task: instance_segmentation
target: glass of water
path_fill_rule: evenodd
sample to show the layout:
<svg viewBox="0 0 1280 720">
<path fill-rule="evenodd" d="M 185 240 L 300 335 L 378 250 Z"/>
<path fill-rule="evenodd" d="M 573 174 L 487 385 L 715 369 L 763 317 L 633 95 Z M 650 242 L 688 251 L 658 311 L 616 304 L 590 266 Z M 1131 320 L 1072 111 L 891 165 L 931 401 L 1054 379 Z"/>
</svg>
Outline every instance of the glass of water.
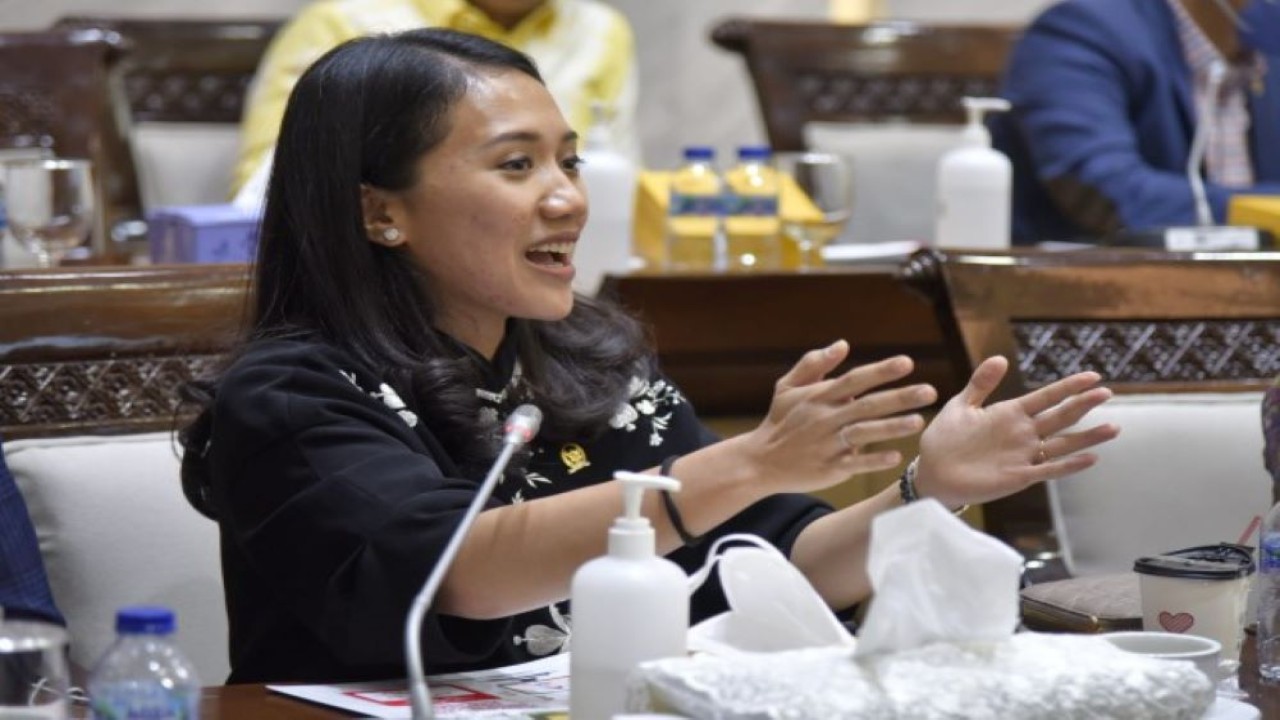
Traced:
<svg viewBox="0 0 1280 720">
<path fill-rule="evenodd" d="M 5 202 L 9 228 L 18 241 L 36 256 L 40 267 L 52 267 L 58 265 L 67 253 L 85 242 L 93 226 L 95 206 L 95 197 L 91 164 L 89 160 L 49 158 L 44 159 L 10 162 L 5 165 Z"/>
<path fill-rule="evenodd" d="M 67 655 L 67 633 L 61 626 L 42 622 L 6 620 L 0 622 L 0 720 L 65 720 L 69 715 L 69 698 L 70 682 Z"/>
</svg>

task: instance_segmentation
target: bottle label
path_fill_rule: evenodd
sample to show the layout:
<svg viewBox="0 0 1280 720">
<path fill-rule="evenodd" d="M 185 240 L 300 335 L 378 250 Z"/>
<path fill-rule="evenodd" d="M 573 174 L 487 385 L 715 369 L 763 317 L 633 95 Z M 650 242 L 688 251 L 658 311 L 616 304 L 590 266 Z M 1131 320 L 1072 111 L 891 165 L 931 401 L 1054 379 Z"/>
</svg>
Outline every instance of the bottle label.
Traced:
<svg viewBox="0 0 1280 720">
<path fill-rule="evenodd" d="M 686 194 L 673 191 L 670 195 L 669 206 L 669 215 L 676 216 L 711 216 L 718 215 L 722 208 L 721 198 L 715 195 Z"/>
<path fill-rule="evenodd" d="M 726 214 L 765 217 L 777 216 L 779 211 L 779 204 L 777 195 L 750 195 L 728 194 L 725 199 Z"/>
<path fill-rule="evenodd" d="M 1265 573 L 1280 572 L 1280 533 L 1270 532 L 1263 536 L 1260 544 L 1258 566 L 1259 571 Z"/>
<path fill-rule="evenodd" d="M 127 683 L 113 687 L 90 688 L 97 691 L 91 703 L 94 720 L 196 720 L 199 716 L 199 689 L 177 690 L 170 691 L 157 683 L 153 685 Z"/>
</svg>

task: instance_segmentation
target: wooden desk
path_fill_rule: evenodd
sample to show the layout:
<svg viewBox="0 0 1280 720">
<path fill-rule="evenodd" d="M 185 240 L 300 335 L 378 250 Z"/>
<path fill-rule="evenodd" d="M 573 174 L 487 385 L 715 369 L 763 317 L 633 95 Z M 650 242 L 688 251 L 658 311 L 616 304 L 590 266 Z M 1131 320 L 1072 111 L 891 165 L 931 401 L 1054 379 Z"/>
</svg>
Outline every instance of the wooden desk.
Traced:
<svg viewBox="0 0 1280 720">
<path fill-rule="evenodd" d="M 205 688 L 201 709 L 201 720 L 239 720 L 243 718 L 261 718 L 265 720 L 326 720 L 352 717 L 343 712 L 310 704 L 270 692 L 263 685 L 239 685 Z M 1246 636 L 1240 673 L 1241 684 L 1250 695 L 1245 701 L 1256 706 L 1261 710 L 1263 720 L 1280 720 L 1280 686 L 1263 684 L 1258 680 L 1255 637 L 1251 634 Z"/>
</svg>

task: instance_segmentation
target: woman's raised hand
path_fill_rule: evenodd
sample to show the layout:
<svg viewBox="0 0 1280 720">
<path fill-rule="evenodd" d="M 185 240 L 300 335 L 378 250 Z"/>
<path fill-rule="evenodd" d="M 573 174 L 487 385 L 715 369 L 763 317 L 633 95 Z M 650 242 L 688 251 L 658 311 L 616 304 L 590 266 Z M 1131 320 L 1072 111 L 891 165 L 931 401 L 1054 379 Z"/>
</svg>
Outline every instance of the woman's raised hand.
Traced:
<svg viewBox="0 0 1280 720">
<path fill-rule="evenodd" d="M 936 390 L 926 383 L 891 389 L 878 389 L 884 385 L 904 378 L 914 369 L 911 359 L 901 356 L 857 367 L 833 378 L 826 377 L 848 356 L 849 346 L 843 339 L 823 349 L 810 351 L 786 374 L 777 381 L 769 412 L 759 427 L 749 433 L 743 448 L 749 462 L 755 462 L 762 477 L 785 484 L 774 488 L 774 492 L 802 492 L 825 488 L 847 479 L 850 475 L 892 468 L 901 461 L 900 453 L 893 451 L 865 452 L 864 447 L 871 443 L 910 436 L 924 428 L 923 418 L 912 410 L 927 406 L 936 400 Z"/>
<path fill-rule="evenodd" d="M 983 407 L 985 402 L 1004 376 L 1009 362 L 1001 356 L 986 359 L 975 371 L 963 391 L 949 401 L 921 436 L 919 467 L 915 482 L 920 496 L 933 497 L 949 507 L 995 500 L 1038 482 L 1079 472 L 1093 465 L 1098 458 L 1085 450 L 1117 437 L 1119 427 L 1107 423 L 1080 430 L 1068 430 L 1092 410 L 1112 397 L 1109 389 L 1099 386 L 1100 376 L 1092 372 L 1078 373 L 1016 398 Z"/>
</svg>

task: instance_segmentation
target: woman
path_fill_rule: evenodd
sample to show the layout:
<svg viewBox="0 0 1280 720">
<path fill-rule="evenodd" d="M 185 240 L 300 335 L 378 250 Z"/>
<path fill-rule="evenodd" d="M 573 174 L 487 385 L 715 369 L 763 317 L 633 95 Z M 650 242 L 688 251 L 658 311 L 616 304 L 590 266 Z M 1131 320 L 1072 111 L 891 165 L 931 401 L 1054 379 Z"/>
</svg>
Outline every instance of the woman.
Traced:
<svg viewBox="0 0 1280 720">
<path fill-rule="evenodd" d="M 896 487 L 838 513 L 804 494 L 901 461 L 897 452 L 864 450 L 869 443 L 912 435 L 925 425 L 913 410 L 933 403 L 936 392 L 926 385 L 878 389 L 911 373 L 911 360 L 900 356 L 826 378 L 849 353 L 844 340 L 806 354 L 777 384 L 770 411 L 758 429 L 717 443 L 676 389 L 656 371 L 637 324 L 609 304 L 572 296 L 572 254 L 588 212 L 578 172 L 577 141 L 527 57 L 483 39 L 436 29 L 351 41 L 323 57 L 299 80 L 284 117 L 260 240 L 249 340 L 230 367 L 204 389 L 207 409 L 187 434 L 184 483 L 193 502 L 220 520 L 231 639 L 232 682 L 352 680 L 403 676 L 400 634 L 412 597 L 433 565 L 497 450 L 498 419 L 522 402 L 537 403 L 546 417 L 522 469 L 510 471 L 465 541 L 424 625 L 423 648 L 430 671 L 503 665 L 564 649 L 571 626 L 564 600 L 575 568 L 603 552 L 607 526 L 621 507 L 612 471 L 665 468 L 684 482 L 673 512 L 651 497 L 644 511 L 656 524 L 660 549 L 688 570 L 700 565 L 707 545 L 679 538 L 747 530 L 773 541 L 803 570 L 833 608 L 847 608 L 869 592 L 864 566 L 870 518 L 903 502 Z M 1038 481 L 1088 468 L 1095 457 L 1079 452 L 1116 435 L 1111 426 L 1062 433 L 1109 396 L 1094 373 L 1077 375 L 1011 402 L 981 407 L 1006 370 L 1002 358 L 985 362 L 923 435 L 915 491 L 951 506 L 994 499 Z M 693 601 L 695 621 L 725 607 L 714 588 Z"/>
</svg>

